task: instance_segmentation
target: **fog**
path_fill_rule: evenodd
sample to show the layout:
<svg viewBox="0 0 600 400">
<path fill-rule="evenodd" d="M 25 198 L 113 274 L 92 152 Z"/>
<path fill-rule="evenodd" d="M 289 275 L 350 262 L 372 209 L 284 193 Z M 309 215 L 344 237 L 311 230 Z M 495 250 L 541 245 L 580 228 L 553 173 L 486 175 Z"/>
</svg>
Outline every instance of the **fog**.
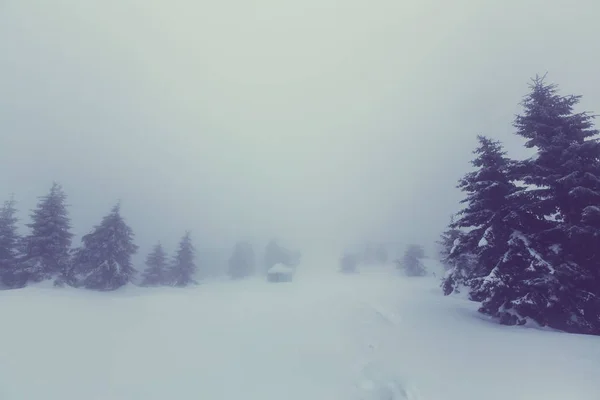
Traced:
<svg viewBox="0 0 600 400">
<path fill-rule="evenodd" d="M 514 158 L 528 155 L 510 125 L 531 76 L 544 73 L 566 93 L 583 94 L 582 108 L 600 112 L 600 78 L 597 61 L 600 54 L 600 4 L 596 0 L 487 2 L 460 0 L 453 2 L 378 0 L 263 0 L 259 1 L 125 0 L 0 0 L 0 197 L 14 193 L 24 223 L 38 196 L 45 194 L 54 179 L 62 184 L 68 196 L 75 235 L 85 234 L 120 198 L 124 217 L 134 230 L 143 255 L 158 239 L 171 249 L 185 230 L 191 229 L 197 248 L 225 248 L 241 237 L 264 243 L 273 236 L 306 251 L 338 250 L 345 245 L 366 240 L 432 244 L 457 208 L 461 195 L 455 188 L 456 182 L 468 169 L 477 133 L 501 139 Z"/>
</svg>

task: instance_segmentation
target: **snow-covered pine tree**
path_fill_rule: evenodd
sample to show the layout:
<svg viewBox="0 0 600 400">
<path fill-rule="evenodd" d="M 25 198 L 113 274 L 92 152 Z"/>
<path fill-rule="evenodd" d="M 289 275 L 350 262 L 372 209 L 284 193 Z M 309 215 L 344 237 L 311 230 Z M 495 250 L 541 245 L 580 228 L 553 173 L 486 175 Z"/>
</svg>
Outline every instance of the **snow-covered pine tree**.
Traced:
<svg viewBox="0 0 600 400">
<path fill-rule="evenodd" d="M 170 279 L 173 286 L 183 287 L 192 284 L 196 283 L 193 278 L 196 271 L 196 266 L 194 261 L 195 257 L 195 250 L 191 240 L 191 233 L 187 231 L 180 241 L 179 248 L 174 258 L 170 271 Z"/>
<path fill-rule="evenodd" d="M 248 277 L 254 273 L 255 265 L 255 255 L 251 244 L 246 242 L 237 242 L 228 263 L 228 274 L 233 279 L 238 279 Z"/>
<path fill-rule="evenodd" d="M 537 149 L 537 156 L 519 163 L 514 177 L 528 185 L 528 189 L 515 194 L 515 201 L 520 201 L 522 210 L 536 217 L 538 226 L 532 228 L 531 221 L 513 233 L 509 241 L 509 248 L 499 264 L 485 281 L 487 294 L 481 311 L 496 317 L 506 324 L 524 323 L 528 317 L 542 325 L 577 333 L 600 334 L 600 207 L 600 144 L 597 138 L 598 131 L 593 127 L 592 116 L 587 113 L 575 113 L 573 109 L 580 100 L 580 96 L 560 96 L 555 85 L 545 83 L 543 77 L 536 77 L 530 87 L 531 91 L 522 102 L 523 114 L 516 117 L 514 124 L 518 135 L 527 139 L 526 147 Z"/>
<path fill-rule="evenodd" d="M 407 276 L 423 276 L 426 274 L 426 270 L 421 260 L 425 255 L 424 251 L 422 247 L 418 245 L 411 245 L 407 247 L 407 248 L 401 261 L 397 261 L 397 265 L 399 269 L 403 269 Z"/>
<path fill-rule="evenodd" d="M 481 301 L 483 294 L 479 293 L 480 281 L 488 276 L 506 251 L 512 230 L 511 226 L 507 224 L 506 217 L 511 213 L 513 204 L 508 197 L 519 190 L 511 180 L 510 175 L 512 163 L 507 157 L 500 142 L 478 135 L 479 145 L 474 152 L 476 158 L 470 163 L 478 169 L 467 174 L 459 181 L 458 188 L 467 194 L 461 202 L 467 206 L 456 215 L 457 219 L 451 223 L 450 229 L 463 233 L 458 233 L 446 258 L 452 268 L 445 277 L 442 286 L 446 295 L 464 286 L 469 286 L 469 295 L 472 300 Z M 450 238 L 448 235 L 448 247 Z"/>
<path fill-rule="evenodd" d="M 439 239 L 436 243 L 439 247 L 439 258 L 442 263 L 447 270 L 451 269 L 452 263 L 448 258 L 457 240 L 461 237 L 462 231 L 459 229 L 452 227 L 454 223 L 454 216 L 451 216 L 449 226 L 446 231 L 441 234 Z"/>
<path fill-rule="evenodd" d="M 49 193 L 45 196 L 41 197 L 36 208 L 31 214 L 32 222 L 27 225 L 31 229 L 31 233 L 23 239 L 22 257 L 17 267 L 15 285 L 20 286 L 26 285 L 28 281 L 38 282 L 47 279 L 57 278 L 64 274 L 69 264 L 70 250 L 72 235 L 70 231 L 71 226 L 67 211 L 66 196 L 61 186 L 57 183 L 53 183 Z"/>
<path fill-rule="evenodd" d="M 3 205 L 0 209 L 0 286 L 11 287 L 15 287 L 15 275 L 17 264 L 19 237 L 16 224 L 18 220 L 16 216 L 15 200 L 12 195 Z"/>
<path fill-rule="evenodd" d="M 161 244 L 157 243 L 153 248 L 151 252 L 146 258 L 146 262 L 147 269 L 143 272 L 141 286 L 154 286 L 165 285 L 168 283 L 167 274 L 167 256 Z"/>
<path fill-rule="evenodd" d="M 125 285 L 131 281 L 136 272 L 132 265 L 131 258 L 137 251 L 138 247 L 133 242 L 134 235 L 132 230 L 125 222 L 120 213 L 120 205 L 116 204 L 112 209 L 110 213 L 103 218 L 100 224 L 94 227 L 93 231 L 82 238 L 83 246 L 77 251 L 75 259 L 75 271 L 77 279 L 79 285 L 89 289 L 100 290 L 114 290 Z"/>
</svg>

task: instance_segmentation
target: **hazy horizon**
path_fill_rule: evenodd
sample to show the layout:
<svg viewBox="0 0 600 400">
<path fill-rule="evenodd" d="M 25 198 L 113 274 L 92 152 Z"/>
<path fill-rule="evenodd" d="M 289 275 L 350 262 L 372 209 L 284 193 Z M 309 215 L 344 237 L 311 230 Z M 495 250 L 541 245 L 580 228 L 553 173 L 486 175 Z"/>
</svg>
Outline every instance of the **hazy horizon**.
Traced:
<svg viewBox="0 0 600 400">
<path fill-rule="evenodd" d="M 600 4 L 589 0 L 571 2 L 513 1 L 480 4 L 464 0 L 441 6 L 434 1 L 348 0 L 221 2 L 115 0 L 91 3 L 73 0 L 6 0 L 0 3 L 0 88 L 0 201 L 15 193 L 22 225 L 29 221 L 28 213 L 56 180 L 68 194 L 69 211 L 77 238 L 91 230 L 119 199 L 124 216 L 135 233 L 141 256 L 158 240 L 172 250 L 185 230 L 191 230 L 198 248 L 227 248 L 240 238 L 265 242 L 275 236 L 297 248 L 319 252 L 366 240 L 432 245 L 460 204 L 456 182 L 469 168 L 478 133 L 501 140 L 515 159 L 528 155 L 511 124 L 531 77 L 548 72 L 548 80 L 557 83 L 564 94 L 583 94 L 581 109 L 600 112 L 600 81 L 597 70 Z"/>
</svg>

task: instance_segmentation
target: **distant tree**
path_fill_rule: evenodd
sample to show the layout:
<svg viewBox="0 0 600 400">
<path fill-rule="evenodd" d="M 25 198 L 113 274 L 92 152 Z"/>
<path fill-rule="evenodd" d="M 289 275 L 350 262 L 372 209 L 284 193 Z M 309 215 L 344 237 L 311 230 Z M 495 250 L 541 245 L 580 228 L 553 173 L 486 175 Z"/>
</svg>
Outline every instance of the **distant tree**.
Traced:
<svg viewBox="0 0 600 400">
<path fill-rule="evenodd" d="M 146 270 L 143 272 L 141 286 L 156 286 L 168 284 L 167 265 L 167 256 L 161 244 L 159 243 L 153 247 L 153 249 L 146 259 Z"/>
<path fill-rule="evenodd" d="M 357 272 L 359 259 L 357 255 L 353 254 L 347 254 L 343 255 L 340 261 L 340 271 L 344 273 L 352 273 Z"/>
<path fill-rule="evenodd" d="M 384 245 L 379 245 L 375 253 L 375 257 L 378 263 L 381 264 L 385 264 L 388 260 L 388 254 L 386 249 Z"/>
<path fill-rule="evenodd" d="M 273 239 L 267 245 L 265 249 L 264 258 L 264 262 L 265 272 L 275 265 L 279 263 L 286 263 L 286 250 L 282 247 Z"/>
<path fill-rule="evenodd" d="M 12 195 L 3 205 L 0 209 L 0 279 L 1 283 L 8 287 L 15 287 L 15 275 L 18 258 L 18 246 L 20 238 L 18 234 L 16 222 L 18 221 L 16 214 L 15 201 Z"/>
<path fill-rule="evenodd" d="M 228 263 L 228 273 L 231 278 L 236 279 L 244 278 L 250 276 L 254 273 L 255 265 L 255 255 L 251 244 L 246 242 L 237 242 Z"/>
<path fill-rule="evenodd" d="M 18 286 L 23 286 L 29 281 L 36 282 L 59 277 L 64 274 L 69 265 L 70 250 L 72 235 L 69 231 L 71 227 L 66 204 L 66 196 L 62 188 L 58 183 L 54 183 L 46 196 L 41 197 L 31 216 L 32 222 L 27 225 L 31 229 L 31 233 L 23 239 L 23 255 L 18 265 L 14 284 Z"/>
<path fill-rule="evenodd" d="M 75 270 L 78 284 L 89 289 L 100 290 L 114 290 L 131 282 L 136 272 L 132 265 L 131 258 L 137 251 L 138 247 L 133 242 L 134 235 L 132 230 L 125 222 L 120 213 L 120 205 L 116 204 L 108 215 L 104 217 L 99 225 L 94 227 L 93 231 L 82 238 L 83 246 L 76 252 L 75 263 Z"/>
<path fill-rule="evenodd" d="M 364 264 L 369 265 L 377 263 L 377 252 L 373 244 L 369 243 L 365 247 L 363 258 L 363 260 Z"/>
<path fill-rule="evenodd" d="M 403 269 L 407 276 L 422 276 L 426 274 L 425 268 L 421 260 L 425 255 L 424 249 L 418 245 L 409 245 L 401 261 L 397 261 L 398 268 Z"/>
<path fill-rule="evenodd" d="M 195 250 L 191 240 L 191 233 L 187 231 L 180 241 L 179 248 L 174 259 L 169 273 L 171 282 L 173 286 L 182 287 L 197 283 L 193 278 L 196 271 L 195 258 Z"/>
</svg>

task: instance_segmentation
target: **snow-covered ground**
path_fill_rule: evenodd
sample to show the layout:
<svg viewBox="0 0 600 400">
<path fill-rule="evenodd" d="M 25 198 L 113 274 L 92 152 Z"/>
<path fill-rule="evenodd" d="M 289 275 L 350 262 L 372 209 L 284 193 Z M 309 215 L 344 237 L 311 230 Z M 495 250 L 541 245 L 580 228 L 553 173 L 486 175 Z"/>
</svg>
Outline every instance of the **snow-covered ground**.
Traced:
<svg viewBox="0 0 600 400">
<path fill-rule="evenodd" d="M 165 288 L 147 289 L 131 287 L 112 293 L 38 287 L 0 292 L 0 400 L 199 400 L 360 400 L 490 400 L 551 399 L 600 400 L 600 337 L 581 336 L 521 327 L 502 327 L 489 322 L 475 312 L 475 305 L 462 299 L 442 297 L 437 278 L 407 278 L 397 275 L 393 268 L 365 268 L 357 275 L 323 274 L 316 267 L 303 274 L 301 264 L 294 282 L 273 284 L 261 279 L 213 282 L 186 289 Z"/>
</svg>

